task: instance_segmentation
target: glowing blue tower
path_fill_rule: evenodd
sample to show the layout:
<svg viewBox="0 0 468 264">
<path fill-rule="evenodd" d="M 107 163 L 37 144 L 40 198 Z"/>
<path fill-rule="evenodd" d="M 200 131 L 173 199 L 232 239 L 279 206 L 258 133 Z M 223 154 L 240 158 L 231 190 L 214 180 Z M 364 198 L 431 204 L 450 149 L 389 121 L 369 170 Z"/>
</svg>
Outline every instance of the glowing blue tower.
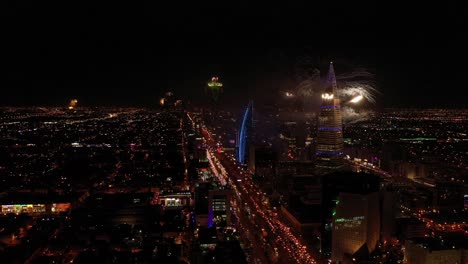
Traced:
<svg viewBox="0 0 468 264">
<path fill-rule="evenodd" d="M 252 137 L 253 117 L 252 119 L 253 111 L 253 101 L 250 101 L 245 110 L 239 132 L 237 144 L 237 159 L 240 164 L 245 164 L 248 158 L 248 148 Z"/>
</svg>

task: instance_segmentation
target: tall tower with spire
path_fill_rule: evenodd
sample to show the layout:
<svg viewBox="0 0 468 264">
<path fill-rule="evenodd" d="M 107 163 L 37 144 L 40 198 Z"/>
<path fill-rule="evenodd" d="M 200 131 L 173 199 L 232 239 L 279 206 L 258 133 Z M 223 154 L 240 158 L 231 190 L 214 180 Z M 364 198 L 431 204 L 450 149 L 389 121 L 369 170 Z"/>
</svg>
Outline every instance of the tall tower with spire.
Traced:
<svg viewBox="0 0 468 264">
<path fill-rule="evenodd" d="M 316 152 L 317 168 L 322 169 L 338 169 L 343 166 L 343 131 L 341 109 L 340 101 L 337 97 L 337 84 L 333 64 L 331 61 L 327 78 L 325 91 L 321 95 L 322 100 L 320 112 L 318 119 L 318 126 Z"/>
</svg>

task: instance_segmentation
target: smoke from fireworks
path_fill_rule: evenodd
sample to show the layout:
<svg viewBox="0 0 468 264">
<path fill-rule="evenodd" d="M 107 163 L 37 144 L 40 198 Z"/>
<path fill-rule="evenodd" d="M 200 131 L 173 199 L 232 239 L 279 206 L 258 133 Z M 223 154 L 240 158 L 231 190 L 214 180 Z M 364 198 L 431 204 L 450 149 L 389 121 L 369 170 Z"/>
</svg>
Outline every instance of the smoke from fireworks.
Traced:
<svg viewBox="0 0 468 264">
<path fill-rule="evenodd" d="M 357 111 L 357 110 L 348 106 L 342 107 L 342 112 L 343 122 L 347 124 L 351 123 L 355 123 L 357 122 L 366 120 L 371 117 L 371 116 L 374 112 L 370 110 L 363 110 L 361 109 Z"/>
<path fill-rule="evenodd" d="M 376 104 L 376 96 L 379 92 L 376 87 L 375 76 L 367 70 L 363 68 L 352 68 L 352 70 L 343 73 L 335 69 L 338 88 L 338 98 L 342 101 L 343 118 L 345 122 L 352 122 L 359 120 L 366 119 L 369 115 L 369 111 L 362 109 L 356 110 L 358 103 L 361 104 L 364 100 L 371 104 Z M 320 94 L 323 92 L 325 83 L 321 76 L 320 72 L 313 64 L 310 60 L 303 59 L 300 64 L 296 69 L 296 76 L 298 83 L 295 93 L 303 99 L 305 105 L 315 110 L 320 103 Z"/>
<path fill-rule="evenodd" d="M 342 74 L 336 76 L 338 85 L 338 95 L 341 100 L 346 103 L 351 100 L 349 99 L 360 95 L 364 98 L 371 103 L 376 104 L 375 97 L 378 92 L 374 78 L 373 74 L 362 68 L 357 68 L 350 72 Z"/>
<path fill-rule="evenodd" d="M 373 75 L 364 69 L 358 69 L 350 73 L 337 75 L 336 77 L 338 85 L 338 97 L 345 103 L 360 95 L 369 102 L 373 104 L 376 104 L 375 98 L 378 93 Z M 296 93 L 301 96 L 312 97 L 320 94 L 323 92 L 324 86 L 318 70 L 315 70 L 315 74 L 309 76 L 299 82 L 296 89 Z"/>
</svg>

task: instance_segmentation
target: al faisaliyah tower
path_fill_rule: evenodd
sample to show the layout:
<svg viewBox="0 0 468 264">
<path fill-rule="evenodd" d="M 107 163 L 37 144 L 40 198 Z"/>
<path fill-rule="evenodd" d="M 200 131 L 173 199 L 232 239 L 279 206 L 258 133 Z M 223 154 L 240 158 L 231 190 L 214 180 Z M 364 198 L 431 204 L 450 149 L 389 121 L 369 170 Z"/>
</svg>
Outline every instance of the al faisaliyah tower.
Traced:
<svg viewBox="0 0 468 264">
<path fill-rule="evenodd" d="M 333 62 L 331 62 L 329 68 L 325 89 L 321 96 L 322 100 L 318 121 L 316 152 L 317 169 L 340 169 L 343 165 L 343 131 L 341 109 L 340 101 L 337 94 L 337 84 L 333 66 Z"/>
</svg>

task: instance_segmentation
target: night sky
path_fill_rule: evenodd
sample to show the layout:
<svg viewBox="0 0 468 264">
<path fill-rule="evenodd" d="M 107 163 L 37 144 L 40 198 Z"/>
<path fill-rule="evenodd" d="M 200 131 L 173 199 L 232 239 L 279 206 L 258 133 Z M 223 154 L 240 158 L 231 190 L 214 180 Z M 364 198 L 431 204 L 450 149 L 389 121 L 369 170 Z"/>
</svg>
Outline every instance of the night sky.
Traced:
<svg viewBox="0 0 468 264">
<path fill-rule="evenodd" d="M 155 1 L 100 4 L 95 2 L 49 3 L 42 1 L 1 1 L 0 6 L 2 47 L 0 60 L 3 67 L 0 74 L 1 90 L 0 105 L 64 105 L 74 96 L 84 105 L 120 105 L 145 106 L 157 103 L 157 98 L 164 92 L 170 90 L 182 98 L 196 102 L 202 100 L 204 85 L 213 74 L 219 75 L 225 84 L 225 98 L 230 97 L 229 103 L 243 105 L 248 98 L 268 101 L 282 89 L 292 89 L 295 85 L 295 66 L 298 60 L 306 57 L 316 62 L 325 71 L 327 61 L 337 61 L 335 70 L 340 73 L 340 62 L 366 67 L 377 76 L 378 87 L 382 93 L 378 105 L 386 107 L 466 107 L 466 55 L 467 9 L 448 1 L 432 6 L 357 4 L 353 0 L 342 4 L 298 4 L 290 1 L 286 4 L 267 3 L 256 6 L 234 2 L 228 6 L 219 1 L 214 5 L 200 5 L 197 0 L 187 4 L 182 1 L 164 6 Z"/>
</svg>

